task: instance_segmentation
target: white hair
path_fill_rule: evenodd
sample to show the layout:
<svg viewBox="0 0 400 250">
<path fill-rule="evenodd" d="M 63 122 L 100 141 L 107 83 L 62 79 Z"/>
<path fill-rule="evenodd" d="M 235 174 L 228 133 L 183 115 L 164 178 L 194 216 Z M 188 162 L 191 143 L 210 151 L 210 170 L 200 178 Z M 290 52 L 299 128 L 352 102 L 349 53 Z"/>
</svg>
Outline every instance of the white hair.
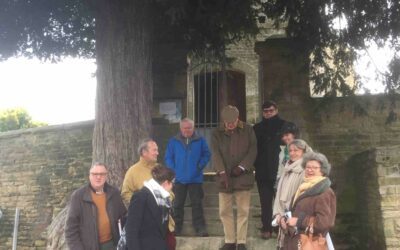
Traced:
<svg viewBox="0 0 400 250">
<path fill-rule="evenodd" d="M 194 121 L 191 119 L 187 117 L 185 118 L 183 118 L 180 122 L 180 127 L 182 127 L 182 124 L 185 123 L 190 123 L 193 129 L 194 127 Z"/>
</svg>

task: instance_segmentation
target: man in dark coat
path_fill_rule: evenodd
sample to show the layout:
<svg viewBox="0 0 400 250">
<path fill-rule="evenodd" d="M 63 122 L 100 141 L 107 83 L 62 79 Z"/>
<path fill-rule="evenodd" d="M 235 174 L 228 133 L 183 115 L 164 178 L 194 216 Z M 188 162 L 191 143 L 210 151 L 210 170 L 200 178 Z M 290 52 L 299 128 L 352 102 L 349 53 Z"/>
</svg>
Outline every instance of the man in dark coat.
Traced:
<svg viewBox="0 0 400 250">
<path fill-rule="evenodd" d="M 260 199 L 261 209 L 261 218 L 262 222 L 261 237 L 268 240 L 271 237 L 272 229 L 271 223 L 272 219 L 272 202 L 275 194 L 274 187 L 276 179 L 279 162 L 280 145 L 281 143 L 279 133 L 285 121 L 278 116 L 278 108 L 275 102 L 271 101 L 266 101 L 262 106 L 263 114 L 262 122 L 255 124 L 254 129 L 257 140 L 257 156 L 254 165 L 256 170 L 256 174 L 255 176 Z"/>
<path fill-rule="evenodd" d="M 223 122 L 220 127 L 214 130 L 212 136 L 212 163 L 217 173 L 217 182 L 219 189 L 219 213 L 224 229 L 225 243 L 220 250 L 246 250 L 246 246 L 248 223 L 248 219 L 250 206 L 251 190 L 254 184 L 253 164 L 257 153 L 256 140 L 253 128 L 248 124 L 239 120 L 239 112 L 237 108 L 229 105 L 223 108 L 221 113 Z M 235 200 L 237 210 L 236 223 L 236 234 L 235 227 L 233 211 L 233 200 Z"/>
<path fill-rule="evenodd" d="M 89 177 L 90 183 L 77 190 L 72 195 L 70 208 L 67 217 L 65 235 L 66 241 L 69 248 L 75 250 L 114 250 L 119 240 L 119 233 L 117 223 L 126 213 L 126 209 L 123 203 L 122 198 L 118 189 L 106 183 L 108 170 L 105 165 L 101 163 L 96 163 L 90 168 Z"/>
</svg>

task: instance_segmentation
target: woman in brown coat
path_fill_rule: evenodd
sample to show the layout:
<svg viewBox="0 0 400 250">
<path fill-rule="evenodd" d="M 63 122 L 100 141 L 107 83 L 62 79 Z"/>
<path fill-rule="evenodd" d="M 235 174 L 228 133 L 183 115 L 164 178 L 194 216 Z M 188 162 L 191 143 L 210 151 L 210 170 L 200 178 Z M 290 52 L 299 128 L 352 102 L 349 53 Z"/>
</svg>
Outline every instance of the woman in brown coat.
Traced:
<svg viewBox="0 0 400 250">
<path fill-rule="evenodd" d="M 288 235 L 285 237 L 283 249 L 292 250 L 297 250 L 298 248 L 299 234 L 304 232 L 308 225 L 311 217 L 315 217 L 314 226 L 314 235 L 322 234 L 324 237 L 334 225 L 336 213 L 336 197 L 332 189 L 330 188 L 331 182 L 328 177 L 331 167 L 326 158 L 322 153 L 311 152 L 304 155 L 302 166 L 305 170 L 305 176 L 304 181 L 297 190 L 292 202 L 291 209 L 292 217 L 286 219 L 285 217 L 280 220 L 280 225 L 283 229 L 288 231 Z"/>
</svg>

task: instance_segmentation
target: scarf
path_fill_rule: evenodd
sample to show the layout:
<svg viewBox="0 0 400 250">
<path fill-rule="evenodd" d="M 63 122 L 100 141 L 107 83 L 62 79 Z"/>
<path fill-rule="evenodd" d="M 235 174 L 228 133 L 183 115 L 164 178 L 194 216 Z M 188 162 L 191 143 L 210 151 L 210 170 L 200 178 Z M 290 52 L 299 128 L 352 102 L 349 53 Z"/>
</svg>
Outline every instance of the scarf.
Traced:
<svg viewBox="0 0 400 250">
<path fill-rule="evenodd" d="M 169 198 L 171 194 L 167 191 L 158 183 L 153 179 L 149 179 L 151 180 L 144 182 L 144 186 L 149 189 L 152 193 L 158 205 L 161 209 L 162 213 L 162 221 L 163 225 L 167 220 L 168 222 L 169 212 L 171 207 L 171 203 Z"/>
<path fill-rule="evenodd" d="M 286 145 L 283 152 L 284 154 L 283 158 L 282 165 L 286 165 L 286 164 L 290 159 L 289 153 L 288 146 Z"/>
<path fill-rule="evenodd" d="M 326 179 L 326 177 L 322 176 L 315 176 L 313 177 L 306 177 L 304 178 L 304 182 L 300 185 L 295 195 L 293 202 L 294 205 L 298 197 L 308 190 L 310 189 L 320 182 Z"/>
</svg>

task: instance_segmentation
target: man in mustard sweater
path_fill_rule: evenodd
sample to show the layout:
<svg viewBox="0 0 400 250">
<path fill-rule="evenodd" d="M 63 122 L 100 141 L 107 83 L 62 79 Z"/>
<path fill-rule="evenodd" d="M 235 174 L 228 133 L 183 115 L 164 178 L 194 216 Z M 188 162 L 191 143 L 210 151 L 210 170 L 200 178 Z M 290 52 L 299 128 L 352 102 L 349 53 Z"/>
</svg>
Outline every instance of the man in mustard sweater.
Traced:
<svg viewBox="0 0 400 250">
<path fill-rule="evenodd" d="M 159 153 L 157 143 L 151 139 L 146 139 L 141 142 L 138 148 L 138 152 L 140 156 L 140 161 L 130 167 L 126 173 L 122 186 L 121 193 L 124 203 L 128 207 L 132 196 L 135 192 L 139 191 L 143 186 L 144 182 L 150 180 L 152 177 L 151 172 L 154 167 L 157 163 L 157 158 Z"/>
</svg>

